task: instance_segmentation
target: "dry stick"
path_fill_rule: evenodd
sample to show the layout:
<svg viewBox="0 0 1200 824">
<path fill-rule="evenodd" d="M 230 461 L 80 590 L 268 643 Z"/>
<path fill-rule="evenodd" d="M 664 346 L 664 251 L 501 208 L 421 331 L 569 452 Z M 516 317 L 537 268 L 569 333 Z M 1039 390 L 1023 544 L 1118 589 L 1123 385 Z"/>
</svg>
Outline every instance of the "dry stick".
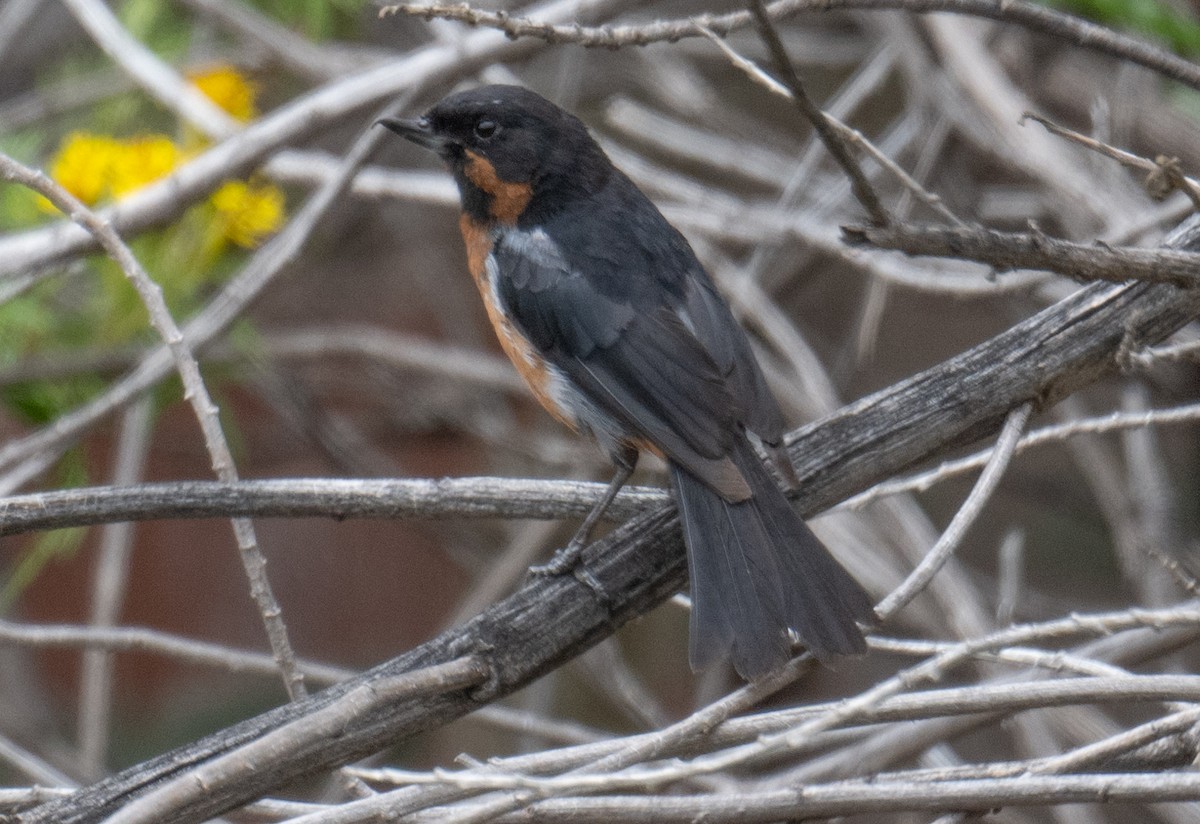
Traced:
<svg viewBox="0 0 1200 824">
<path fill-rule="evenodd" d="M 129 520 L 244 516 L 257 517 L 388 518 L 497 517 L 527 519 L 553 519 L 586 514 L 603 495 L 605 483 L 477 477 L 445 479 L 293 479 L 247 480 L 231 483 L 187 481 L 151 483 L 127 487 L 98 487 L 55 491 L 0 498 L 0 536 L 26 533 L 30 531 Z M 649 487 L 626 487 L 614 501 L 607 516 L 618 521 L 663 505 L 670 499 L 665 490 Z"/>
<path fill-rule="evenodd" d="M 1124 675 L 1112 677 L 1089 677 L 1016 684 L 1000 684 L 927 690 L 891 697 L 860 713 L 855 723 L 868 724 L 907 722 L 984 712 L 1010 715 L 1030 710 L 1098 703 L 1111 704 L 1195 700 L 1200 697 L 1200 678 L 1192 675 Z M 675 759 L 661 766 L 606 773 L 589 769 L 586 773 L 549 774 L 553 753 L 540 753 L 536 756 L 516 756 L 461 770 L 354 769 L 356 774 L 368 780 L 402 786 L 410 784 L 445 784 L 475 791 L 511 789 L 535 789 L 555 792 L 610 791 L 652 789 L 681 767 Z M 837 708 L 839 701 L 820 705 L 734 719 L 722 725 L 721 732 L 701 742 L 704 747 L 754 744 L 756 738 L 787 733 L 788 729 Z M 1134 737 L 1126 731 L 1105 741 L 1102 748 L 1092 745 L 1041 763 L 1031 759 L 1012 772 L 1036 769 L 1039 775 L 1095 763 L 1149 742 L 1151 730 L 1142 730 Z M 859 779 L 865 781 L 886 780 L 908 774 L 913 780 L 942 780 L 943 775 L 923 776 L 928 770 L 911 770 Z M 1160 733 L 1164 726 L 1178 730 L 1178 712 L 1151 723 Z M 593 744 L 561 750 L 558 758 L 569 762 L 571 751 L 599 749 Z M 603 745 L 617 750 L 624 741 L 605 741 Z M 809 740 L 804 751 L 817 750 L 821 745 Z M 953 770 L 961 776 L 979 767 Z M 647 733 L 638 738 L 652 738 L 657 734 Z"/>
<path fill-rule="evenodd" d="M 1042 624 L 1009 628 L 984 637 L 955 644 L 926 661 L 903 670 L 854 697 L 837 703 L 817 716 L 776 734 L 762 736 L 750 744 L 697 758 L 687 764 L 670 764 L 658 771 L 646 770 L 641 773 L 644 779 L 656 781 L 676 781 L 698 774 L 720 772 L 736 767 L 753 765 L 763 759 L 791 751 L 808 751 L 810 739 L 817 734 L 848 723 L 856 723 L 888 699 L 922 684 L 937 681 L 982 651 L 1000 649 L 1006 646 L 1064 637 L 1081 632 L 1108 632 L 1118 628 L 1158 622 L 1194 627 L 1200 620 L 1200 612 L 1193 606 L 1153 611 L 1127 611 L 1092 617 L 1074 616 Z"/>
<path fill-rule="evenodd" d="M 1178 734 L 1200 721 L 1200 709 L 1193 708 L 1179 711 L 1115 734 L 1104 739 L 1080 746 L 1066 753 L 1057 756 L 1033 760 L 1015 766 L 1009 774 L 1034 775 L 1054 775 L 1098 769 L 1122 756 L 1172 735 Z M 937 820 L 934 824 L 956 824 L 969 818 L 966 814 L 953 813 Z"/>
<path fill-rule="evenodd" d="M 486 665 L 472 655 L 372 683 L 360 684 L 324 708 L 292 722 L 158 786 L 107 819 L 105 824 L 161 824 L 178 809 L 194 803 L 208 793 L 219 792 L 227 785 L 254 775 L 262 762 L 296 750 L 317 745 L 340 734 L 344 727 L 392 703 L 439 695 L 481 684 L 490 676 Z"/>
<path fill-rule="evenodd" d="M 1016 453 L 1048 443 L 1059 442 L 1080 434 L 1097 434 L 1117 432 L 1151 426 L 1193 424 L 1200 420 L 1200 403 L 1165 409 L 1158 409 L 1135 413 L 1114 412 L 1103 416 L 1076 420 L 1044 427 L 1033 431 L 1018 442 Z M 971 455 L 945 462 L 934 469 L 882 483 L 839 504 L 839 508 L 859 508 L 882 497 L 907 492 L 928 490 L 947 478 L 984 466 L 992 454 L 992 446 Z"/>
<path fill-rule="evenodd" d="M 975 655 L 983 660 L 1011 662 L 1021 667 L 1050 666 L 1061 671 L 1064 664 L 1080 672 L 1105 677 L 1093 679 L 1065 679 L 1027 684 L 1005 684 L 923 691 L 909 695 L 896 696 L 863 713 L 858 722 L 867 724 L 917 720 L 993 709 L 1007 715 L 1024 709 L 1097 700 L 1118 694 L 1136 700 L 1188 695 L 1196 684 L 1158 679 L 1175 679 L 1181 676 L 1132 676 L 1115 666 L 1081 660 L 1067 654 L 1009 648 Z M 473 774 L 486 777 L 498 772 L 533 777 L 556 774 L 590 764 L 589 775 L 598 775 L 597 760 L 622 751 L 654 749 L 658 759 L 690 754 L 753 741 L 764 734 L 779 733 L 837 706 L 832 702 L 726 719 L 714 729 L 710 707 L 666 730 L 498 759 Z M 379 808 L 397 812 L 394 802 L 407 796 L 422 796 L 423 800 L 405 799 L 406 809 L 421 809 L 446 801 L 436 789 L 399 790 Z M 951 649 L 952 643 L 900 642 L 879 647 L 894 650 L 909 650 L 923 656 Z M 392 782 L 397 769 L 369 771 L 373 781 Z M 810 739 L 809 748 L 815 752 L 828 746 L 821 737 Z"/>
<path fill-rule="evenodd" d="M 931 660 L 914 667 L 855 698 L 818 707 L 798 724 L 788 724 L 768 735 L 755 735 L 752 743 L 684 763 L 673 762 L 661 767 L 637 768 L 635 784 L 643 788 L 694 777 L 785 752 L 802 753 L 822 748 L 821 731 L 846 723 L 859 723 L 873 718 L 887 702 L 921 701 L 921 696 L 896 696 L 897 691 L 941 676 L 962 663 L 990 650 L 1000 651 L 1014 644 L 1059 640 L 1079 635 L 1106 634 L 1134 627 L 1195 627 L 1200 621 L 1194 606 L 1156 611 L 1125 611 L 1094 616 L 1077 616 L 1029 626 L 1011 628 L 975 640 L 946 645 Z M 576 750 L 608 750 L 614 743 L 620 748 L 596 760 L 574 758 L 556 766 L 571 772 L 558 778 L 538 778 L 539 774 L 555 770 L 543 753 L 504 760 L 504 769 L 525 772 L 525 788 L 467 807 L 454 817 L 439 811 L 438 822 L 481 822 L 533 803 L 529 813 L 535 815 L 544 807 L 539 801 L 556 790 L 555 784 L 588 783 L 590 789 L 603 782 L 615 783 L 611 772 L 665 757 L 704 737 L 735 708 L 746 709 L 769 694 L 770 690 L 794 675 L 796 662 L 792 664 L 763 682 L 750 685 L 663 731 Z M 472 795 L 474 790 L 451 784 L 430 787 L 412 786 L 297 819 L 293 824 L 348 824 L 384 817 L 395 818 Z M 755 719 L 738 719 L 733 725 L 755 724 Z"/>
<path fill-rule="evenodd" d="M 1123 150 L 1061 126 L 1048 119 L 1026 111 L 1020 121 L 1033 120 L 1055 135 L 1071 141 L 1116 161 L 1127 167 L 1148 173 L 1147 188 L 1154 182 L 1161 188 L 1150 192 L 1155 199 L 1161 199 L 1174 190 L 1183 191 L 1196 208 L 1200 208 L 1200 182 L 1181 173 L 1176 162 L 1172 163 L 1160 157 L 1157 162 Z"/>
<path fill-rule="evenodd" d="M 652 821 L 658 824 L 692 824 L 698 820 L 711 824 L 750 824 L 878 813 L 894 813 L 910 811 L 987 810 L 1003 806 L 1042 806 L 1046 804 L 1191 801 L 1200 798 L 1200 775 L 1190 771 L 1158 774 L 1040 776 L 936 782 L 918 785 L 908 781 L 848 782 L 752 793 L 736 792 L 696 795 L 613 796 L 593 798 L 556 799 L 540 802 L 528 811 L 495 819 L 497 824 L 569 821 L 573 824 L 610 824 L 615 821 Z M 441 821 L 437 816 L 413 819 L 419 822 Z M 331 823 L 338 820 L 332 816 L 318 820 Z"/>
<path fill-rule="evenodd" d="M 955 225 L 961 225 L 965 222 L 949 210 L 939 196 L 927 190 L 884 152 L 857 130 L 850 127 L 830 112 L 823 112 L 829 124 L 846 143 L 858 146 L 898 180 L 906 190 Z M 792 99 L 792 92 L 784 85 L 766 73 L 750 60 L 742 56 L 711 30 L 700 27 L 700 31 L 721 51 L 734 66 L 742 71 L 752 80 L 775 94 Z"/>
<path fill-rule="evenodd" d="M 1022 0 L 806 0 L 779 0 L 766 6 L 769 17 L 778 21 L 802 13 L 825 13 L 835 10 L 901 10 L 917 13 L 954 13 L 1018 24 L 1084 48 L 1132 62 L 1200 90 L 1200 67 L 1163 49 L 1096 24 Z M 753 24 L 752 14 L 742 11 L 719 15 L 703 13 L 682 19 L 620 26 L 555 25 L 499 12 L 482 11 L 465 3 L 445 4 L 404 3 L 385 7 L 380 13 L 404 13 L 429 19 L 434 17 L 499 29 L 511 37 L 536 37 L 552 43 L 570 43 L 587 47 L 615 48 L 673 42 L 698 35 L 697 24 L 722 36 Z"/>
<path fill-rule="evenodd" d="M 214 667 L 236 673 L 278 676 L 278 667 L 270 656 L 214 643 L 186 638 L 149 628 L 125 627 L 102 628 L 90 626 L 62 625 L 32 625 L 0 620 L 0 644 L 17 645 L 40 649 L 51 648 L 98 650 L 109 652 L 145 652 L 168 656 L 188 664 Z M 356 674 L 351 670 L 299 660 L 297 665 L 305 675 L 324 685 L 344 680 Z"/>
<path fill-rule="evenodd" d="M 968 529 L 975 521 L 996 488 L 1016 450 L 1017 443 L 1032 412 L 1033 404 L 1029 401 L 1011 412 L 1007 418 L 987 464 L 969 495 L 928 554 L 899 587 L 892 591 L 877 607 L 877 614 L 886 622 L 923 590 L 956 550 Z"/>
<path fill-rule="evenodd" d="M 132 283 L 149 314 L 151 324 L 165 343 L 184 387 L 184 396 L 191 405 L 199 423 L 214 471 L 220 480 L 230 483 L 238 479 L 236 468 L 218 416 L 218 411 L 209 394 L 190 346 L 169 312 L 161 289 L 147 274 L 129 249 L 108 223 L 104 221 L 63 188 L 40 173 L 25 167 L 4 155 L 0 155 L 0 177 L 21 184 L 43 195 L 65 214 L 92 234 Z M 234 518 L 231 523 L 242 562 L 250 582 L 251 595 L 263 620 L 272 651 L 278 663 L 289 697 L 294 699 L 306 695 L 302 675 L 298 672 L 280 609 L 265 573 L 266 560 L 259 548 L 252 523 L 245 518 Z"/>
<path fill-rule="evenodd" d="M 769 17 L 762 0 L 751 0 L 750 9 L 755 18 L 760 36 L 768 48 L 782 81 L 790 92 L 794 104 L 803 117 L 809 121 L 822 141 L 849 178 L 855 197 L 863 207 L 872 223 L 878 226 L 887 226 L 890 222 L 889 216 L 842 136 L 832 125 L 825 113 L 812 101 L 796 73 L 780 37 Z"/>
<path fill-rule="evenodd" d="M 98 821 L 164 778 L 186 771 L 338 699 L 355 686 L 454 658 L 465 648 L 486 649 L 495 677 L 487 689 L 413 702 L 394 702 L 371 717 L 346 724 L 342 734 L 320 746 L 282 754 L 263 765 L 253 781 L 225 788 L 174 812 L 163 824 L 196 822 L 253 799 L 293 778 L 349 762 L 416 733 L 445 723 L 521 687 L 605 637 L 622 624 L 670 597 L 686 580 L 686 564 L 675 511 L 666 506 L 626 523 L 585 551 L 583 561 L 610 598 L 601 604 L 592 590 L 572 578 L 536 579 L 471 621 L 356 678 L 300 701 L 288 704 L 129 769 L 120 774 L 22 814 L 19 824 L 79 824 Z M 1200 293 L 1161 284 L 1141 283 L 1119 287 L 1093 284 L 996 337 L 944 363 L 852 405 L 790 436 L 790 453 L 803 483 L 797 498 L 801 513 L 809 516 L 935 453 L 967 444 L 995 430 L 1013 408 L 1033 399 L 1043 408 L 1112 370 L 1116 355 L 1130 337 L 1153 344 L 1174 332 L 1200 313 Z M 681 736 L 693 735 L 744 700 L 757 701 L 794 676 L 798 664 L 702 714 Z M 1200 231 L 1191 225 L 1172 234 L 1169 243 L 1178 249 L 1200 246 Z"/>
<path fill-rule="evenodd" d="M 113 705 L 114 661 L 105 650 L 89 650 L 83 655 L 77 728 L 80 768 L 82 775 L 95 778 L 104 775 Z M 90 608 L 90 626 L 109 629 L 117 623 L 124 604 L 129 572 L 129 560 L 133 544 L 133 522 L 109 522 L 102 531 L 92 587 L 92 602 Z M 143 477 L 152 433 L 152 398 L 145 396 L 126 410 L 122 417 L 112 481 L 118 485 L 132 485 Z"/>
<path fill-rule="evenodd" d="M 1195 700 L 1200 694 L 1200 684 L 1194 675 L 1131 675 L 1118 668 L 1095 663 L 1090 670 L 1112 669 L 1121 674 L 922 690 L 894 696 L 862 712 L 855 723 L 862 725 L 922 721 L 934 718 L 991 713 L 1008 716 L 1028 710 L 1096 703 L 1108 704 Z M 567 769 L 595 762 L 598 757 L 661 738 L 662 732 L 651 732 L 563 747 L 559 749 L 494 759 L 470 770 L 417 772 L 388 768 L 369 769 L 355 768 L 354 772 L 369 780 L 402 786 L 415 781 L 428 784 L 445 783 L 484 789 L 510 787 L 581 789 L 610 780 L 609 788 L 644 786 L 648 774 L 632 770 L 606 775 L 593 768 L 582 774 L 567 774 Z M 764 735 L 776 735 L 835 708 L 839 702 L 826 702 L 728 719 L 710 733 L 696 735 L 679 746 L 658 752 L 659 760 L 755 742 Z M 1030 650 L 1027 656 L 1019 649 L 1001 649 L 992 654 L 976 653 L 978 660 L 1002 661 L 1022 666 L 1049 662 L 1055 654 Z M 923 655 L 951 649 L 955 644 L 925 644 Z M 808 746 L 809 751 L 821 751 L 827 745 L 813 739 Z M 1135 744 L 1123 743 L 1120 748 L 1129 750 L 1146 742 L 1140 738 Z M 1109 758 L 1117 747 L 1116 740 L 1110 742 Z"/>
<path fill-rule="evenodd" d="M 843 238 L 850 245 L 900 251 L 906 254 L 966 259 L 988 264 L 999 269 L 1042 269 L 1082 280 L 1102 280 L 1119 283 L 1135 280 L 1177 284 L 1181 286 L 1200 286 L 1200 255 L 1190 251 L 1107 246 L 1103 244 L 1089 245 L 1050 237 L 1040 233 L 1008 233 L 977 226 L 943 227 L 896 223 L 888 226 L 843 226 Z"/>
<path fill-rule="evenodd" d="M 1100 633 L 1099 639 L 1074 648 L 1077 654 L 1098 656 L 1128 665 L 1143 663 L 1155 656 L 1195 640 L 1199 627 L 1188 628 L 1169 620 L 1164 623 L 1159 622 L 1172 612 L 1185 621 L 1187 612 L 1195 615 L 1196 603 L 1191 603 L 1181 610 L 1148 611 L 1133 609 L 1103 617 L 1074 616 L 1040 625 L 1035 630 L 1037 637 L 1025 633 L 1033 628 L 1013 628 L 1002 633 L 1014 633 L 1000 645 L 1035 643 L 1059 646 L 1063 639 L 1053 627 L 1066 629 L 1072 624 Z M 813 761 L 792 776 L 798 781 L 815 781 L 850 770 L 863 775 L 882 769 L 896 760 L 914 758 L 935 742 L 951 740 L 978 728 L 983 724 L 1004 721 L 1007 714 L 989 714 L 938 719 L 888 730 L 872 736 L 856 747 Z M 1171 764 L 1161 761 L 1147 761 L 1146 766 L 1155 763 L 1160 767 L 1178 766 L 1183 762 L 1177 759 Z M 1139 769 L 1135 760 L 1129 760 L 1130 769 Z M 1145 622 L 1146 629 L 1136 629 L 1136 622 Z"/>
</svg>

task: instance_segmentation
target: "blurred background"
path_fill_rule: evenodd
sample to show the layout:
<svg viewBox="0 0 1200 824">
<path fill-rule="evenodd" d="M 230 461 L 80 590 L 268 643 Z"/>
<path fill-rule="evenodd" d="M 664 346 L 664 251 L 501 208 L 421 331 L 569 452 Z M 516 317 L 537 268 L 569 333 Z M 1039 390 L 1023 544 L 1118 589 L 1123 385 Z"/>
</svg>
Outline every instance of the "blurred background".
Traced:
<svg viewBox="0 0 1200 824">
<path fill-rule="evenodd" d="M 90 206 L 116 209 L 114 221 L 183 324 L 224 298 L 230 285 L 268 262 L 266 250 L 389 104 L 411 117 L 454 88 L 482 82 L 520 82 L 574 112 L 686 236 L 745 322 L 792 424 L 799 426 L 982 342 L 1079 288 L 1062 277 L 844 248 L 838 226 L 865 220 L 843 176 L 788 102 L 735 66 L 735 57 L 770 65 L 752 26 L 732 31 L 721 47 L 703 35 L 619 50 L 505 37 L 454 22 L 388 15 L 356 0 L 6 0 L 0 7 L 0 151 L 50 175 Z M 200 352 L 242 478 L 493 476 L 606 480 L 610 469 L 592 444 L 570 435 L 531 402 L 498 350 L 464 266 L 453 186 L 429 153 L 387 136 L 372 149 L 354 184 L 302 232 L 302 247 Z M 1136 66 L 1007 23 L 875 9 L 794 15 L 779 23 L 784 42 L 813 99 L 864 135 L 961 220 L 1082 240 L 1152 246 L 1190 210 L 1183 195 L 1153 200 L 1141 176 L 1019 119 L 1028 110 L 1142 156 L 1177 156 L 1184 171 L 1200 169 L 1200 94 Z M 952 565 L 886 632 L 945 641 L 1069 613 L 1174 603 L 1186 597 L 1200 531 L 1200 442 L 1194 413 L 1181 422 L 1056 438 L 1019 454 Z M 306 660 L 355 671 L 411 648 L 506 596 L 578 523 L 462 519 L 434 521 L 257 520 L 255 527 L 294 650 Z M 239 650 L 269 650 L 227 520 L 162 521 L 0 538 L 0 609 L 10 624 L 146 627 Z M 0 735 L 51 771 L 84 782 L 286 700 L 278 675 L 235 672 L 146 651 L 86 656 L 78 643 L 16 642 L 8 635 L 0 650 Z M 12 449 L 112 388 L 158 341 L 134 292 L 110 260 L 69 247 L 58 211 L 27 189 L 0 186 L 0 441 Z M 727 671 L 693 676 L 686 667 L 686 609 L 672 602 L 505 703 L 512 709 L 619 733 L 677 719 L 737 683 Z M 81 432 L 0 464 L 3 495 L 78 486 L 214 477 L 199 429 L 172 376 Z M 947 475 L 932 487 L 816 518 L 813 526 L 878 599 L 889 592 L 933 543 L 976 479 L 973 472 Z M 1200 403 L 1200 370 L 1192 353 L 1136 352 L 1127 367 L 1033 419 L 1033 428 Z M 547 744 L 500 715 L 468 719 L 404 745 L 402 762 L 416 768 Z M 1190 57 L 1200 43 L 1200 26 L 1190 3 L 1073 8 Z M 728 4 L 593 2 L 558 8 L 559 20 L 636 25 L 739 10 Z M 1038 736 L 1007 727 L 958 742 L 973 757 L 1013 758 L 1058 752 L 1080 739 L 1079 726 L 1047 724 Z M 880 654 L 810 673 L 787 700 L 849 695 L 898 665 Z M 870 158 L 863 163 L 889 209 L 916 222 L 948 219 Z M 204 120 L 187 100 L 152 88 L 156 73 L 200 93 L 221 115 Z M 3 783 L 30 784 L 31 762 L 0 760 Z M 99 24 L 108 16 L 153 59 L 148 65 Z M 1153 662 L 1162 671 L 1192 668 L 1195 651 Z M 662 485 L 661 467 L 645 460 L 634 482 Z M 1131 716 L 1094 710 L 1094 730 L 1126 723 Z M 203 183 L 169 187 L 208 162 Z"/>
</svg>

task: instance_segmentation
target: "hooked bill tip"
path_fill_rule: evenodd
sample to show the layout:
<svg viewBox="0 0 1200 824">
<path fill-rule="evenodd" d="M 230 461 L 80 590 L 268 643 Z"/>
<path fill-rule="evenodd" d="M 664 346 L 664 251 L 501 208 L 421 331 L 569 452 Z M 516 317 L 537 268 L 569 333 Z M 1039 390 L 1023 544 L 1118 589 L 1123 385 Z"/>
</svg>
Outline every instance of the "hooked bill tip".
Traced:
<svg viewBox="0 0 1200 824">
<path fill-rule="evenodd" d="M 380 125 L 414 143 L 434 151 L 440 151 L 446 147 L 447 139 L 433 133 L 429 124 L 425 119 L 413 120 L 385 117 L 376 121 L 374 125 Z"/>
</svg>

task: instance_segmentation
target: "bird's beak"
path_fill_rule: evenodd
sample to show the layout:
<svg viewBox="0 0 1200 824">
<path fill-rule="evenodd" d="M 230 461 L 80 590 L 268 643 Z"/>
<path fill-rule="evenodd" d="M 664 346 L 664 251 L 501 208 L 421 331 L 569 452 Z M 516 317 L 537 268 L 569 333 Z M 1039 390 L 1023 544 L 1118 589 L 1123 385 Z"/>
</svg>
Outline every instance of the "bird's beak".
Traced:
<svg viewBox="0 0 1200 824">
<path fill-rule="evenodd" d="M 382 118 L 375 123 L 381 125 L 397 134 L 425 148 L 441 153 L 446 149 L 449 143 L 448 139 L 433 133 L 428 121 L 423 118 L 418 120 L 408 120 L 393 118 Z"/>
</svg>

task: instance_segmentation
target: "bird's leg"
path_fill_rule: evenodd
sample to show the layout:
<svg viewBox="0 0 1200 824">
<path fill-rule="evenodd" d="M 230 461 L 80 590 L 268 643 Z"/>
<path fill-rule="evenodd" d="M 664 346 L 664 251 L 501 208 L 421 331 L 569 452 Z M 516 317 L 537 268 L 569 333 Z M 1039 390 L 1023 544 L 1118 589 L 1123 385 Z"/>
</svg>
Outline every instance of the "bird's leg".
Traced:
<svg viewBox="0 0 1200 824">
<path fill-rule="evenodd" d="M 602 497 L 587 515 L 565 548 L 559 549 L 546 564 L 532 567 L 531 572 L 536 575 L 559 575 L 575 569 L 592 531 L 636 468 L 639 454 L 635 447 L 625 446 L 612 458 L 617 470 Z"/>
</svg>

